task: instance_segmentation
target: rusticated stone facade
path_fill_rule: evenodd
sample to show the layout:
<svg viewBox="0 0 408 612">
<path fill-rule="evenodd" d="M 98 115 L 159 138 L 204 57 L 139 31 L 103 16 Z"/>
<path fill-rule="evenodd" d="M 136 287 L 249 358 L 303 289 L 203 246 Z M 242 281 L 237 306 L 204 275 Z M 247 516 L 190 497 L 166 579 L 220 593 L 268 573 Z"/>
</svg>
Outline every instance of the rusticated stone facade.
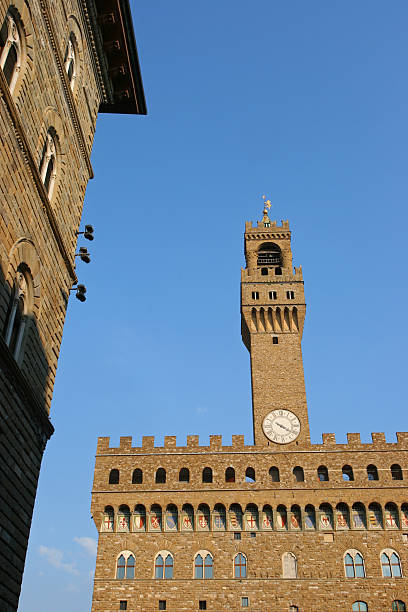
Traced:
<svg viewBox="0 0 408 612">
<path fill-rule="evenodd" d="M 105 1 L 94 4 L 93 0 L 0 0 L 0 397 L 0 453 L 2 466 L 0 488 L 0 609 L 5 612 L 17 609 L 25 556 L 43 451 L 53 429 L 49 414 L 66 311 L 71 288 L 77 283 L 75 256 L 86 186 L 93 174 L 90 158 L 97 115 L 100 107 L 107 112 L 146 113 L 128 0 Z"/>
<path fill-rule="evenodd" d="M 122 437 L 118 449 L 109 447 L 109 437 L 98 440 L 91 511 L 99 534 L 92 612 L 122 610 L 145 612 L 156 610 L 190 611 L 204 609 L 220 612 L 247 607 L 256 612 L 351 610 L 383 611 L 404 609 L 408 602 L 405 574 L 408 570 L 408 496 L 406 491 L 408 448 L 408 433 L 397 433 L 397 443 L 387 443 L 383 433 L 372 433 L 372 443 L 362 445 L 359 434 L 349 433 L 347 444 L 337 444 L 334 434 L 323 434 L 322 444 L 310 444 L 300 342 L 306 312 L 301 268 L 292 271 L 289 224 L 271 222 L 266 212 L 256 227 L 246 224 L 245 241 L 246 269 L 242 271 L 241 302 L 243 340 L 251 355 L 254 428 L 254 445 L 245 445 L 243 436 L 232 435 L 232 446 L 223 446 L 221 436 L 210 436 L 210 446 L 200 446 L 198 436 L 187 436 L 187 446 L 177 446 L 174 436 L 166 436 L 163 447 L 154 446 L 154 437 L 144 437 L 140 448 L 133 446 L 131 437 Z"/>
</svg>

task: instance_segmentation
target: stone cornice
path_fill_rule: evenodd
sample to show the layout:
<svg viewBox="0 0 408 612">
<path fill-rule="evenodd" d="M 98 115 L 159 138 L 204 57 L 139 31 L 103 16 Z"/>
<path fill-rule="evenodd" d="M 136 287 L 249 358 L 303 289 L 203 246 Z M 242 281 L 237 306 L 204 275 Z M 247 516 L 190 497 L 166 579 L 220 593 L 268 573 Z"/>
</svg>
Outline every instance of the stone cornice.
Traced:
<svg viewBox="0 0 408 612">
<path fill-rule="evenodd" d="M 86 163 L 90 179 L 94 176 L 90 159 L 87 150 L 85 138 L 79 120 L 73 95 L 65 69 L 59 46 L 57 42 L 57 37 L 51 17 L 49 6 L 46 0 L 41 0 L 40 4 L 52 50 L 55 58 L 64 92 L 65 97 L 68 107 L 81 152 Z"/>
<path fill-rule="evenodd" d="M 69 257 L 53 211 L 47 194 L 40 176 L 38 169 L 26 138 L 24 129 L 20 120 L 19 114 L 11 95 L 5 78 L 2 70 L 0 70 L 0 95 L 3 99 L 19 146 L 29 170 L 40 199 L 44 212 L 45 212 L 61 254 L 71 279 L 76 283 L 77 279 L 73 265 Z"/>
<path fill-rule="evenodd" d="M 53 435 L 54 428 L 44 407 L 41 403 L 17 364 L 2 336 L 0 336 L 0 367 L 4 372 L 7 378 L 13 386 L 21 401 L 33 417 L 35 422 L 40 428 L 42 433 L 47 440 Z M 39 445 L 45 447 L 45 439 Z"/>
</svg>

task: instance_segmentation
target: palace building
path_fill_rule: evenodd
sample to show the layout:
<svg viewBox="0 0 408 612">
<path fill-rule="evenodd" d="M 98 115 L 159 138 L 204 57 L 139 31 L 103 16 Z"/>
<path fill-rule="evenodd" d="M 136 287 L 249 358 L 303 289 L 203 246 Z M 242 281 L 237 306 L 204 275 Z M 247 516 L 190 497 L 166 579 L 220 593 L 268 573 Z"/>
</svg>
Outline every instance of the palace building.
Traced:
<svg viewBox="0 0 408 612">
<path fill-rule="evenodd" d="M 121 437 L 119 448 L 110 447 L 109 438 L 98 438 L 91 512 L 99 534 L 92 612 L 126 610 L 134 612 L 211 610 L 221 612 L 246 608 L 259 612 L 393 611 L 408 607 L 408 495 L 406 485 L 408 477 L 408 433 L 397 433 L 397 442 L 387 443 L 383 433 L 372 433 L 372 443 L 362 444 L 359 433 L 350 433 L 346 444 L 336 443 L 334 434 L 323 434 L 322 444 L 310 444 L 301 344 L 305 315 L 305 303 L 302 267 L 292 268 L 291 234 L 287 220 L 280 225 L 270 220 L 267 206 L 259 223 L 245 223 L 245 268 L 241 273 L 242 340 L 250 353 L 254 444 L 245 445 L 243 435 L 232 435 L 232 445 L 223 445 L 221 436 L 210 435 L 209 446 L 201 446 L 197 435 L 187 436 L 187 446 L 177 446 L 175 437 L 166 435 L 163 446 L 156 446 L 152 436 L 144 436 L 140 447 L 132 445 L 132 437 Z"/>
<path fill-rule="evenodd" d="M 90 158 L 98 112 L 145 114 L 146 108 L 128 0 L 0 0 L 0 353 L 0 453 L 2 466 L 0 480 L 0 608 L 2 612 L 13 612 L 17 608 L 40 467 L 45 446 L 53 431 L 49 415 L 69 294 L 75 286 L 79 300 L 84 300 L 84 288 L 79 286 L 75 262 L 78 236 L 85 233 L 80 225 L 86 186 L 93 173 Z M 92 227 L 87 227 L 87 237 L 92 236 Z"/>
</svg>

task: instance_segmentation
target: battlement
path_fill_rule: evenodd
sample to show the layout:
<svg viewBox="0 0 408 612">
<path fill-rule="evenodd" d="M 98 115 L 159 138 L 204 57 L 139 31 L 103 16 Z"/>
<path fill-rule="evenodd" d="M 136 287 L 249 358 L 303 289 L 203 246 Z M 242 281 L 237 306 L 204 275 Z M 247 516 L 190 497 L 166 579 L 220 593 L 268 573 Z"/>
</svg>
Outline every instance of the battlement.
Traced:
<svg viewBox="0 0 408 612">
<path fill-rule="evenodd" d="M 287 220 L 282 220 L 281 225 L 277 225 L 277 220 L 270 221 L 270 226 L 266 228 L 263 219 L 262 221 L 258 221 L 256 227 L 253 227 L 252 221 L 245 222 L 245 234 L 249 234 L 248 238 L 252 238 L 251 234 L 258 233 L 261 229 L 263 234 L 267 234 L 268 236 L 276 230 L 283 230 L 285 233 L 286 238 L 288 233 L 290 238 L 289 221 Z"/>
<path fill-rule="evenodd" d="M 141 446 L 132 446 L 132 436 L 121 437 L 119 447 L 110 447 L 110 437 L 99 437 L 97 445 L 97 455 L 108 454 L 127 454 L 172 453 L 205 453 L 218 452 L 227 453 L 236 452 L 253 453 L 260 452 L 273 454 L 280 453 L 288 453 L 356 450 L 362 451 L 395 450 L 408 450 L 408 432 L 396 432 L 397 442 L 387 442 L 383 432 L 373 432 L 371 435 L 372 443 L 361 443 L 360 433 L 347 433 L 347 443 L 336 443 L 335 433 L 322 433 L 322 444 L 311 444 L 306 447 L 296 448 L 290 448 L 284 447 L 280 448 L 272 447 L 263 448 L 245 444 L 243 435 L 232 435 L 232 445 L 222 446 L 222 435 L 210 435 L 210 445 L 200 446 L 198 435 L 187 435 L 187 445 L 177 446 L 176 436 L 165 436 L 163 446 L 155 446 L 155 436 L 143 436 Z"/>
</svg>

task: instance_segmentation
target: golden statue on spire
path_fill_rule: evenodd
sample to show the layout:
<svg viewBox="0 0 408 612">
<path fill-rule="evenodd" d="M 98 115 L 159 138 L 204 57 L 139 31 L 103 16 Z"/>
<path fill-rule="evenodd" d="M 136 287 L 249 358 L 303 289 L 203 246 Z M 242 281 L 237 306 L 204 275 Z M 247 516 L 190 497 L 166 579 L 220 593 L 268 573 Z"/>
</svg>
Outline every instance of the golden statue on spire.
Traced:
<svg viewBox="0 0 408 612">
<path fill-rule="evenodd" d="M 264 215 L 268 215 L 268 212 L 272 205 L 270 199 L 266 200 L 266 196 L 264 194 L 262 197 L 264 201 L 264 208 L 263 213 Z"/>
</svg>

